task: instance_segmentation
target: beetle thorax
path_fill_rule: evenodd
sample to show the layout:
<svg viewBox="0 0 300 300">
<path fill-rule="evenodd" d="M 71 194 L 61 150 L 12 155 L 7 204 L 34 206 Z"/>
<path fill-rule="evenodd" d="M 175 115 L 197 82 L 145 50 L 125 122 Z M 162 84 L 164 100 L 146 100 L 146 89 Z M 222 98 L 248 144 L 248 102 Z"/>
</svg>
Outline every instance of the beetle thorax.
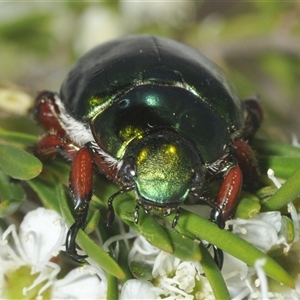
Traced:
<svg viewBox="0 0 300 300">
<path fill-rule="evenodd" d="M 132 142 L 127 149 L 124 162 L 131 161 L 133 172 L 126 178 L 132 180 L 135 186 L 137 194 L 142 203 L 157 206 L 178 205 L 184 201 L 191 188 L 196 184 L 203 178 L 200 166 L 200 159 L 193 147 L 185 140 L 176 134 L 166 132 L 151 134 L 143 139 Z M 195 182 L 195 178 L 197 178 L 197 183 Z M 126 172 L 128 176 L 128 168 Z"/>
</svg>

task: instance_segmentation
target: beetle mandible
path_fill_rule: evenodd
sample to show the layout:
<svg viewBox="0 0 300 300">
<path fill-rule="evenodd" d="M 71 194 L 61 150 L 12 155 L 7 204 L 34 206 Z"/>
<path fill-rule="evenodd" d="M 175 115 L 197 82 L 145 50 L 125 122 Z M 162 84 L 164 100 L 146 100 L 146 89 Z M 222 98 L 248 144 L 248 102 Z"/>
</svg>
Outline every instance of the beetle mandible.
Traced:
<svg viewBox="0 0 300 300">
<path fill-rule="evenodd" d="M 120 190 L 108 199 L 107 225 L 111 225 L 114 219 L 113 199 L 120 194 L 134 190 L 137 197 L 134 219 L 135 223 L 139 223 L 139 211 L 140 207 L 148 213 L 152 210 L 162 211 L 164 215 L 175 214 L 171 227 L 175 227 L 179 219 L 181 205 L 189 195 L 209 202 L 212 207 L 211 218 L 220 228 L 224 228 L 225 222 L 234 215 L 242 185 L 250 186 L 258 175 L 255 158 L 248 142 L 260 126 L 262 119 L 261 107 L 255 99 L 240 100 L 231 84 L 220 69 L 197 51 L 185 45 L 170 39 L 154 36 L 142 35 L 121 38 L 108 42 L 93 49 L 79 59 L 65 79 L 59 93 L 44 91 L 38 95 L 36 103 L 37 120 L 48 132 L 37 144 L 35 150 L 37 155 L 43 159 L 53 158 L 58 154 L 72 161 L 70 173 L 70 192 L 77 214 L 75 222 L 68 231 L 66 246 L 67 253 L 76 261 L 85 257 L 77 253 L 75 240 L 79 229 L 84 228 L 93 186 L 92 174 L 95 167 L 110 180 L 120 186 Z M 202 190 L 217 178 L 221 178 L 222 182 L 214 200 L 205 199 Z"/>
</svg>

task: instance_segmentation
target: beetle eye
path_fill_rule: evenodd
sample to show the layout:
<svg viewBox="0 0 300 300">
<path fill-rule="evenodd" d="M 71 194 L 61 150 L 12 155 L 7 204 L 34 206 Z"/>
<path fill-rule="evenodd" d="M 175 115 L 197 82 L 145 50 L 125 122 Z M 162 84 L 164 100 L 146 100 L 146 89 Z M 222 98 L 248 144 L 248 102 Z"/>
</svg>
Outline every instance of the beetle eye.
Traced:
<svg viewBox="0 0 300 300">
<path fill-rule="evenodd" d="M 201 166 L 198 165 L 196 166 L 192 169 L 192 181 L 194 186 L 196 187 L 202 184 L 203 180 L 203 171 L 201 167 Z"/>
<path fill-rule="evenodd" d="M 120 170 L 120 175 L 123 181 L 126 182 L 132 182 L 132 180 L 135 176 L 136 178 L 136 168 L 135 163 L 132 157 L 129 157 L 125 159 Z"/>
<path fill-rule="evenodd" d="M 123 99 L 119 101 L 119 107 L 124 109 L 125 108 L 129 107 L 130 105 L 130 100 L 128 99 Z"/>
</svg>

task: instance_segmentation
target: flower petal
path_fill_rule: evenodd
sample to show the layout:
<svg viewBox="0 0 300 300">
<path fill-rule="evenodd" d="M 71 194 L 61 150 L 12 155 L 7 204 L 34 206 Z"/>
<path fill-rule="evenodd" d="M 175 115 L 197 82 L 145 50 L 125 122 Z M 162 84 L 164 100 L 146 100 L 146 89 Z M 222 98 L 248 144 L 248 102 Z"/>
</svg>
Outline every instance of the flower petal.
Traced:
<svg viewBox="0 0 300 300">
<path fill-rule="evenodd" d="M 121 300 L 129 299 L 133 300 L 134 299 L 157 299 L 156 295 L 155 294 L 152 290 L 153 286 L 150 282 L 142 280 L 132 279 L 133 280 L 129 280 L 123 285 L 120 297 Z"/>
<path fill-rule="evenodd" d="M 20 232 L 19 234 L 22 246 L 27 256 L 29 261 L 34 264 L 42 261 L 46 261 L 50 260 L 52 256 L 57 254 L 56 252 L 60 251 L 65 238 L 66 232 L 66 226 L 59 214 L 52 210 L 49 210 L 42 207 L 30 212 L 24 217 L 23 221 L 20 226 Z"/>
<path fill-rule="evenodd" d="M 261 213 L 255 216 L 249 220 L 238 219 L 227 221 L 233 225 L 233 233 L 252 244 L 264 252 L 269 251 L 273 246 L 284 242 L 281 238 L 279 241 L 279 232 L 281 225 L 281 216 L 279 212 L 269 212 L 265 213 Z"/>
<path fill-rule="evenodd" d="M 86 265 L 87 266 L 77 268 L 68 273 L 64 278 L 59 280 L 54 283 L 53 290 L 53 299 L 106 299 L 107 283 L 105 278 L 101 278 L 97 276 L 94 268 L 90 266 Z"/>
</svg>

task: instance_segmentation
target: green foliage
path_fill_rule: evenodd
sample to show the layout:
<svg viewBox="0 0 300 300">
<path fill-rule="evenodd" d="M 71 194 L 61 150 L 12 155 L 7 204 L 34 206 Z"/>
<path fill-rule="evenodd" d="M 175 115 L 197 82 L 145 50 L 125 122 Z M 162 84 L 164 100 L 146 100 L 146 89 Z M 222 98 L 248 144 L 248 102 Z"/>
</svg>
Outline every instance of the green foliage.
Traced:
<svg viewBox="0 0 300 300">
<path fill-rule="evenodd" d="M 0 43 L 5 46 L 6 45 L 10 45 L 16 47 L 14 48 L 22 47 L 22 51 L 28 51 L 36 53 L 43 53 L 46 55 L 49 51 L 51 44 L 55 41 L 50 27 L 51 16 L 45 13 L 33 13 L 31 14 L 27 14 L 22 17 L 7 21 L 0 24 Z"/>
<path fill-rule="evenodd" d="M 57 91 L 73 60 L 93 44 L 122 35 L 140 33 L 161 34 L 188 43 L 226 69 L 242 97 L 259 93 L 266 113 L 265 127 L 260 134 L 264 137 L 268 136 L 288 140 L 292 132 L 300 134 L 300 125 L 298 116 L 300 109 L 299 93 L 300 62 L 300 18 L 297 3 L 287 2 L 236 2 L 192 1 L 160 4 L 158 9 L 153 5 L 138 2 L 129 4 L 117 1 L 102 3 L 73 3 L 69 1 L 48 5 L 43 3 L 34 9 L 28 10 L 23 7 L 23 13 L 14 13 L 12 18 L 4 18 L 0 22 L 0 39 L 1 45 L 0 62 L 1 68 L 0 81 L 10 81 L 20 83 L 33 92 L 54 87 Z M 74 213 L 68 192 L 69 165 L 62 161 L 41 164 L 32 154 L 32 148 L 40 131 L 26 118 L 8 118 L 0 114 L 0 216 L 5 221 L 8 216 L 20 217 L 21 208 L 30 190 L 31 201 L 62 213 L 69 227 L 74 221 Z M 163 220 L 154 218 L 141 212 L 139 225 L 134 224 L 133 215 L 135 207 L 134 194 L 126 194 L 115 199 L 114 206 L 117 214 L 124 224 L 145 237 L 155 246 L 182 259 L 200 261 L 217 297 L 221 299 L 230 298 L 223 279 L 204 246 L 194 241 L 203 238 L 253 267 L 255 259 L 266 258 L 265 272 L 280 283 L 293 287 L 293 281 L 287 271 L 273 260 L 272 254 L 266 255 L 229 231 L 221 230 L 215 225 L 199 216 L 183 210 L 176 231 L 170 229 L 167 220 L 172 222 L 172 216 Z M 278 191 L 268 179 L 264 177 L 265 187 L 251 194 L 242 193 L 242 199 L 236 213 L 239 217 L 247 219 L 261 211 L 279 209 L 285 212 L 286 204 L 293 200 L 299 211 L 299 192 L 300 149 L 287 143 L 263 139 L 255 139 L 254 144 L 262 174 L 271 168 L 275 171 L 275 175 L 287 181 Z M 91 202 L 86 231 L 79 230 L 77 244 L 108 273 L 109 294 L 114 299 L 117 292 L 117 278 L 125 280 L 131 277 L 126 261 L 128 249 L 123 245 L 123 259 L 115 259 L 103 249 L 100 242 L 120 233 L 117 226 L 105 228 L 107 200 L 117 188 L 104 179 L 96 178 L 95 193 Z M 285 236 L 293 240 L 293 227 L 289 219 L 283 215 Z M 133 266 L 138 278 L 152 276 L 140 272 L 142 268 L 140 262 Z M 101 12 L 101 18 L 90 14 L 96 11 Z M 276 126 L 276 133 L 271 129 Z"/>
<path fill-rule="evenodd" d="M 300 50 L 299 42 L 300 32 L 300 20 L 297 2 L 266 2 L 256 1 L 250 2 L 238 1 L 234 2 L 194 1 L 151 3 L 120 1 L 86 3 L 66 1 L 53 4 L 44 3 L 23 5 L 15 3 L 7 4 L 0 22 L 0 37 L 1 47 L 0 62 L 1 68 L 0 81 L 22 82 L 33 91 L 49 88 L 58 89 L 72 62 L 80 55 L 94 45 L 115 37 L 129 34 L 146 33 L 163 35 L 188 43 L 196 48 L 227 70 L 229 76 L 235 84 L 242 98 L 258 93 L 267 111 L 267 122 L 272 125 L 263 134 L 283 139 L 286 135 L 289 139 L 290 132 L 300 133 L 300 125 L 296 114 L 300 110 L 299 87 L 300 70 L 299 66 Z M 271 128 L 279 125 L 276 134 Z M 9 11 L 12 18 L 7 17 Z"/>
<path fill-rule="evenodd" d="M 114 203 L 115 211 L 121 220 L 135 231 L 142 235 L 151 243 L 159 248 L 184 260 L 200 261 L 213 288 L 215 294 L 225 299 L 228 295 L 222 277 L 217 270 L 206 249 L 201 244 L 196 243 L 194 239 L 203 239 L 252 266 L 256 260 L 262 258 L 266 259 L 265 271 L 268 276 L 288 286 L 293 287 L 293 280 L 285 270 L 270 257 L 243 240 L 226 230 L 222 230 L 208 220 L 182 209 L 180 218 L 175 231 L 167 228 L 165 222 L 157 222 L 156 218 L 141 211 L 139 224 L 134 224 L 135 197 L 132 193 L 116 197 Z M 0 215 L 4 217 L 13 214 L 25 202 L 25 193 L 23 189 L 25 182 L 33 189 L 44 206 L 54 209 L 63 215 L 69 227 L 74 221 L 74 214 L 67 189 L 69 166 L 63 162 L 51 162 L 44 165 L 43 171 L 39 176 L 40 166 L 32 155 L 25 151 L 27 142 L 36 140 L 33 135 L 2 130 L 1 146 L 10 150 L 2 153 L 0 162 L 5 163 L 1 164 L 0 181 L 0 192 L 1 196 Z M 288 202 L 293 201 L 299 193 L 298 188 L 300 164 L 300 150 L 288 144 L 263 140 L 256 140 L 257 153 L 263 167 L 262 171 L 269 167 L 277 171 L 277 165 L 272 164 L 272 157 L 276 157 L 280 165 L 278 171 L 285 175 L 287 180 L 281 189 L 277 191 L 273 189 L 265 189 L 258 194 L 242 193 L 241 210 L 240 217 L 250 218 L 259 211 L 261 204 L 264 211 L 278 209 L 286 206 Z M 96 185 L 105 187 L 92 198 L 86 230 L 86 234 L 80 229 L 77 240 L 78 245 L 96 262 L 108 273 L 120 279 L 128 278 L 127 266 L 119 263 L 98 244 L 87 235 L 93 232 L 105 239 L 118 233 L 118 229 L 114 226 L 110 228 L 102 227 L 106 217 L 106 201 L 115 189 L 114 185 L 98 177 Z M 23 184 L 11 184 L 8 175 L 18 177 L 13 173 L 16 163 L 24 169 L 19 177 L 25 180 Z M 293 238 L 293 227 L 290 221 L 286 219 L 285 234 L 291 241 Z M 287 154 L 289 159 L 294 159 L 294 164 L 292 170 L 286 159 Z M 163 219 L 172 222 L 174 216 L 170 216 Z M 264 199 L 259 205 L 259 199 Z M 11 168 L 6 172 L 9 164 Z M 287 169 L 283 171 L 286 163 Z M 24 144 L 19 142 L 24 140 Z"/>
</svg>

